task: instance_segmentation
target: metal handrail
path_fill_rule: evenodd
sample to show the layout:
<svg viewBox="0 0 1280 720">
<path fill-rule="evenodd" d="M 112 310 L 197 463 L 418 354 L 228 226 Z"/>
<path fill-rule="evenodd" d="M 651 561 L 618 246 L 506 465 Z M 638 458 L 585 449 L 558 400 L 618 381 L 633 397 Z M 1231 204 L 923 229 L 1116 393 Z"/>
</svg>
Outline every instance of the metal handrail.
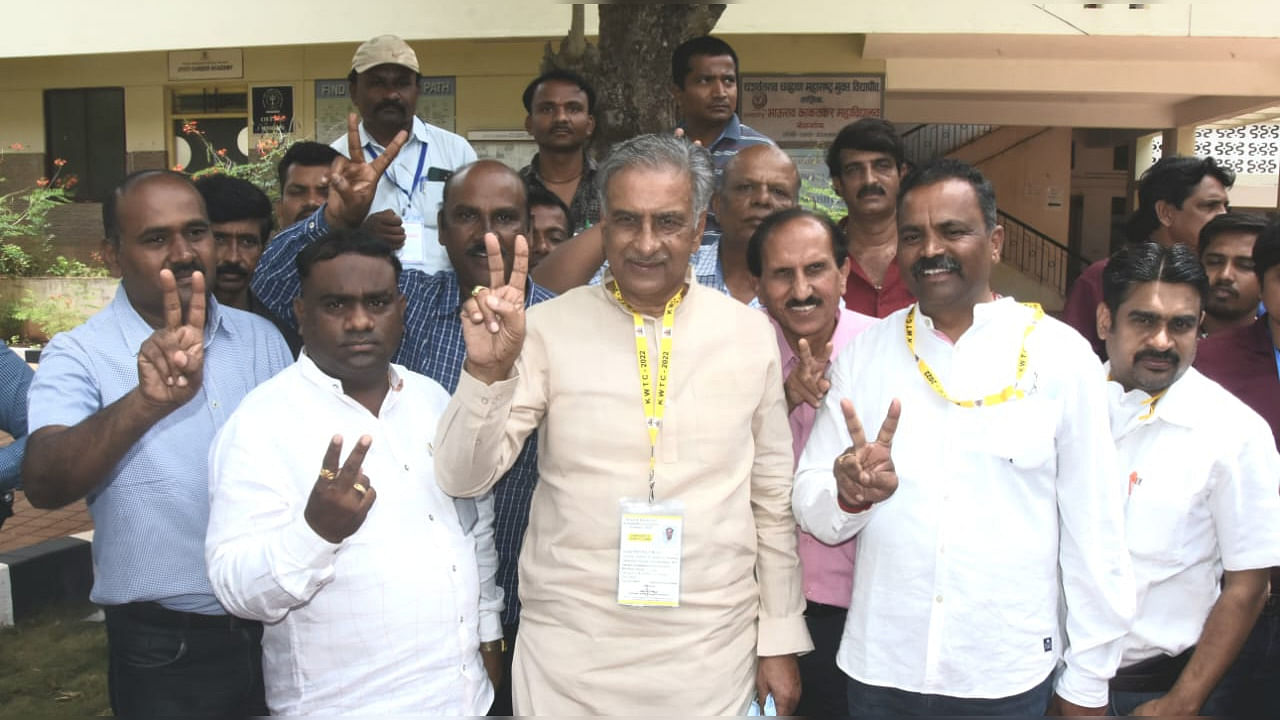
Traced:
<svg viewBox="0 0 1280 720">
<path fill-rule="evenodd" d="M 931 123 L 920 125 L 902 133 L 901 137 L 907 161 L 918 166 L 944 156 L 982 136 L 990 132 L 994 126 L 988 125 Z"/>
<path fill-rule="evenodd" d="M 1090 263 L 1088 259 L 1030 225 L 1003 211 L 997 210 L 998 223 L 1004 227 L 1004 240 L 1001 260 L 1043 284 L 1051 286 L 1064 297 L 1071 284 Z"/>
</svg>

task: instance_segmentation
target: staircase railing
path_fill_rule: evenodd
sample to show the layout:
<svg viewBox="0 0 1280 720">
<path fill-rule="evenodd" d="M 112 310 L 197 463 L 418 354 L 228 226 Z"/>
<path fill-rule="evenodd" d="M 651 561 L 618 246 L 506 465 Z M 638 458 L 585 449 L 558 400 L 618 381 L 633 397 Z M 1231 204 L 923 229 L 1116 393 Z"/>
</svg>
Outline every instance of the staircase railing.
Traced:
<svg viewBox="0 0 1280 720">
<path fill-rule="evenodd" d="M 1044 284 L 1053 288 L 1064 297 L 1067 289 L 1089 263 L 1089 260 L 1026 223 L 1002 211 L 997 210 L 998 221 L 1004 228 L 1004 240 L 1002 254 L 1002 261 Z"/>
<path fill-rule="evenodd" d="M 981 136 L 990 132 L 995 126 L 987 125 L 961 124 L 934 124 L 919 125 L 901 134 L 901 138 L 904 145 L 904 154 L 908 162 L 919 166 L 945 155 Z"/>
</svg>

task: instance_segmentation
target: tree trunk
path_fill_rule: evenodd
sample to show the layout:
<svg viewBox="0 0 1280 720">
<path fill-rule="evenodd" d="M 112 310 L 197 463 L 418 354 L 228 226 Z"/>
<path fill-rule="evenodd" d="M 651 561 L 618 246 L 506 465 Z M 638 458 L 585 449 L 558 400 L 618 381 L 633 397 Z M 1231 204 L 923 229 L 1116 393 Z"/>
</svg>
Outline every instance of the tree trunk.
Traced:
<svg viewBox="0 0 1280 720">
<path fill-rule="evenodd" d="M 543 60 L 543 69 L 564 68 L 581 73 L 592 83 L 597 93 L 595 113 L 597 124 L 592 147 L 601 156 L 616 142 L 643 133 L 669 131 L 675 126 L 675 107 L 670 91 L 672 50 L 684 41 L 710 32 L 726 8 L 725 4 L 672 4 L 660 5 L 623 3 L 599 5 L 599 47 L 585 41 L 582 5 L 574 5 L 571 31 L 561 43 L 559 52 L 552 52 L 549 42 Z"/>
</svg>

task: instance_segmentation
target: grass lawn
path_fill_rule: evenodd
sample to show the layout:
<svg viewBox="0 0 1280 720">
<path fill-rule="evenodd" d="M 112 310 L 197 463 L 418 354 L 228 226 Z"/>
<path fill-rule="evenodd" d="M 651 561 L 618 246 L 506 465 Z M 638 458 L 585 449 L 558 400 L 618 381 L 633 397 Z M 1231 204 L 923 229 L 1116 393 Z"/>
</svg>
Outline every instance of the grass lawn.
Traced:
<svg viewBox="0 0 1280 720">
<path fill-rule="evenodd" d="M 107 689 L 107 657 L 105 625 L 82 620 L 94 610 L 90 607 L 52 609 L 15 627 L 0 629 L 0 718 L 62 717 L 111 715 Z"/>
</svg>

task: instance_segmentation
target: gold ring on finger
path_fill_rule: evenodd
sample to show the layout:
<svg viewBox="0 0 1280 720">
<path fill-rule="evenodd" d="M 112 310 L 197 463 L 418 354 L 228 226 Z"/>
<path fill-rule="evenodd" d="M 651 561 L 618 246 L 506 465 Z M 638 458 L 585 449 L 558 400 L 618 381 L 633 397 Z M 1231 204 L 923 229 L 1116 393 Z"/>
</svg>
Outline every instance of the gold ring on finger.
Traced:
<svg viewBox="0 0 1280 720">
<path fill-rule="evenodd" d="M 331 470 L 326 468 L 322 468 L 319 474 L 321 478 L 327 481 L 333 481 L 336 477 L 336 473 Z"/>
<path fill-rule="evenodd" d="M 486 287 L 482 285 L 477 285 L 472 288 L 470 293 L 471 297 L 475 297 L 479 295 L 482 291 L 486 289 Z"/>
<path fill-rule="evenodd" d="M 352 489 L 359 493 L 363 497 L 368 491 L 364 485 L 360 483 L 356 483 L 352 485 Z"/>
</svg>

